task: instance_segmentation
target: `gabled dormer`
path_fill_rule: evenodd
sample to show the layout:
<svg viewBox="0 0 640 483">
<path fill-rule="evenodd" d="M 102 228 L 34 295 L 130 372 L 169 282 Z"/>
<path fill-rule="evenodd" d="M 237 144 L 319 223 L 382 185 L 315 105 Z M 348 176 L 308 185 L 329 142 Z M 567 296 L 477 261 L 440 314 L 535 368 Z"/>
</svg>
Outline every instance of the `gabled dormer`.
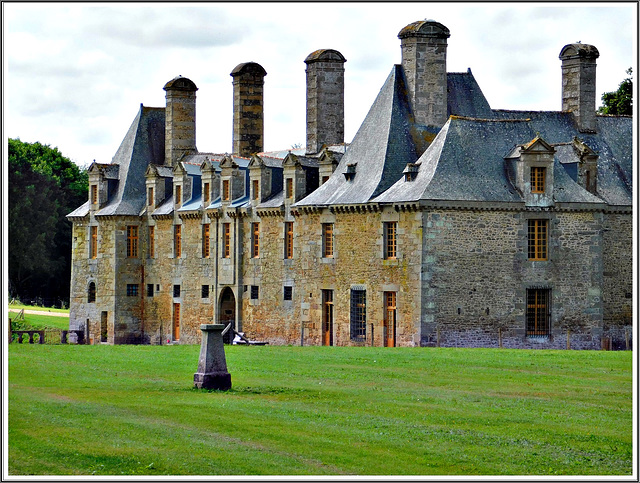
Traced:
<svg viewBox="0 0 640 483">
<path fill-rule="evenodd" d="M 115 164 L 96 163 L 95 160 L 88 169 L 89 189 L 89 202 L 90 210 L 94 211 L 99 209 L 106 205 L 117 189 L 119 178 L 119 165 Z"/>
<path fill-rule="evenodd" d="M 298 156 L 290 152 L 285 157 L 282 164 L 283 168 L 284 188 L 284 196 L 285 204 L 299 201 L 318 187 L 318 176 L 319 168 L 317 159 L 304 156 Z"/>
<path fill-rule="evenodd" d="M 200 168 L 202 176 L 202 201 L 204 209 L 214 201 L 220 197 L 220 174 L 216 170 L 213 164 L 208 157 L 201 165 Z"/>
<path fill-rule="evenodd" d="M 181 208 L 182 204 L 191 199 L 192 180 L 188 175 L 187 171 L 182 162 L 177 162 L 173 169 L 173 195 L 174 209 Z"/>
<path fill-rule="evenodd" d="M 227 154 L 223 158 L 220 164 L 221 173 L 220 178 L 220 193 L 222 204 L 228 203 L 235 199 L 242 198 L 245 194 L 245 177 L 243 173 L 241 173 L 238 165 L 234 160 L 232 156 Z"/>
<path fill-rule="evenodd" d="M 319 158 L 319 175 L 320 185 L 324 184 L 335 170 L 338 165 L 339 161 L 337 154 L 331 151 L 326 148 L 324 148 Z"/>
<path fill-rule="evenodd" d="M 160 166 L 152 164 L 148 164 L 145 174 L 146 184 L 146 201 L 147 209 L 150 213 L 163 202 L 167 198 L 171 195 L 173 183 L 173 173 L 171 168 L 167 166 Z"/>
<path fill-rule="evenodd" d="M 249 174 L 250 190 L 249 194 L 252 206 L 255 206 L 270 198 L 282 189 L 282 171 L 281 160 L 253 155 L 248 165 Z"/>
<path fill-rule="evenodd" d="M 574 151 L 579 160 L 577 174 L 577 183 L 592 194 L 597 194 L 597 176 L 598 172 L 597 167 L 598 154 L 583 142 L 576 137 L 573 138 L 572 145 Z"/>
<path fill-rule="evenodd" d="M 553 171 L 555 148 L 545 141 L 538 135 L 528 143 L 523 145 L 517 145 L 505 158 L 509 166 L 511 177 L 516 187 L 521 194 L 527 206 L 553 206 L 553 195 L 554 173 Z"/>
</svg>

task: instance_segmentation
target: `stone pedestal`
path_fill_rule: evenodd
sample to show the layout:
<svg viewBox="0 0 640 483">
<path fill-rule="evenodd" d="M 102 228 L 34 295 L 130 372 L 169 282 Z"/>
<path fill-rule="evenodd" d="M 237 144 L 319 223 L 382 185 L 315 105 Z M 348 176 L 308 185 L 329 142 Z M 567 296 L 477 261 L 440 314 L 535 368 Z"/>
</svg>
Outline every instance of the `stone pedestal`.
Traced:
<svg viewBox="0 0 640 483">
<path fill-rule="evenodd" d="M 202 324 L 200 328 L 203 334 L 197 372 L 194 375 L 194 386 L 198 388 L 205 389 L 227 390 L 231 388 L 231 377 L 227 370 L 222 333 L 225 326 L 222 324 Z"/>
</svg>

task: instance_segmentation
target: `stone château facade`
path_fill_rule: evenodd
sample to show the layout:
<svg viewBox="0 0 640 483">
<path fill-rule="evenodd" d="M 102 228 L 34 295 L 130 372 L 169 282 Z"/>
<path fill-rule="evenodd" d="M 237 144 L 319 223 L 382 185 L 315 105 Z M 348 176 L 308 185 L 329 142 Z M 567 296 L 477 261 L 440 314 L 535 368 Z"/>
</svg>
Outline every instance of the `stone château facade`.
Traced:
<svg viewBox="0 0 640 483">
<path fill-rule="evenodd" d="M 394 66 L 351 144 L 344 144 L 344 56 L 334 49 L 317 50 L 307 57 L 307 147 L 279 152 L 263 152 L 263 99 L 265 68 L 251 61 L 234 68 L 233 154 L 200 153 L 195 146 L 196 84 L 179 76 L 165 84 L 166 108 L 141 107 L 111 164 L 93 163 L 89 170 L 89 200 L 67 216 L 74 223 L 70 329 L 88 329 L 92 343 L 200 343 L 200 323 L 231 323 L 235 330 L 271 344 L 555 348 L 599 349 L 606 340 L 623 347 L 631 328 L 632 278 L 632 117 L 596 115 L 595 62 L 599 54 L 594 46 L 576 43 L 561 48 L 562 110 L 552 112 L 492 110 L 470 70 L 459 74 L 446 72 L 447 27 L 429 19 L 410 24 L 400 31 L 402 63 Z"/>
</svg>

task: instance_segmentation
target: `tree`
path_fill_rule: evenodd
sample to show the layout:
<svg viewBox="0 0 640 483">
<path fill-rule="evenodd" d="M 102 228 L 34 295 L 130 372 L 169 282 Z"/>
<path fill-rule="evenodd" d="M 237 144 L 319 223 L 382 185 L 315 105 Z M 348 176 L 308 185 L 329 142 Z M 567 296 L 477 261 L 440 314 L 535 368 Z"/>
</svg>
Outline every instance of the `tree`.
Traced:
<svg viewBox="0 0 640 483">
<path fill-rule="evenodd" d="M 617 91 L 604 93 L 602 96 L 603 105 L 598 110 L 599 113 L 613 115 L 632 115 L 632 107 L 633 85 L 631 76 L 632 74 L 632 68 L 629 68 L 625 73 L 629 76 L 620 83 Z"/>
<path fill-rule="evenodd" d="M 71 262 L 71 224 L 65 216 L 86 201 L 88 185 L 88 173 L 62 155 L 57 149 L 38 143 L 25 143 L 17 139 L 8 139 L 8 186 L 9 282 L 11 295 L 26 298 L 68 299 Z"/>
</svg>

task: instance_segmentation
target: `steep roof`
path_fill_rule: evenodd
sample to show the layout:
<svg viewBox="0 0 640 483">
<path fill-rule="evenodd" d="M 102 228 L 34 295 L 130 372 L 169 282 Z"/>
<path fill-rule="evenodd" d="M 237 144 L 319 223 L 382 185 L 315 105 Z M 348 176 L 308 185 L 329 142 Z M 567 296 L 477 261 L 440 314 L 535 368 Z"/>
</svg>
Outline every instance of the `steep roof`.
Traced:
<svg viewBox="0 0 640 483">
<path fill-rule="evenodd" d="M 489 119 L 493 117 L 493 113 L 487 101 L 470 69 L 465 73 L 447 73 L 447 109 L 448 115 L 454 115 Z"/>
<path fill-rule="evenodd" d="M 418 135 L 412 121 L 412 116 L 406 93 L 406 84 L 401 66 L 395 65 L 392 70 L 348 149 L 329 180 L 308 196 L 296 203 L 295 206 L 314 205 L 366 203 L 373 197 L 387 189 L 401 174 L 407 162 L 414 161 L 418 158 L 414 137 Z M 355 165 L 355 175 L 350 182 L 344 175 L 350 166 Z"/>
<path fill-rule="evenodd" d="M 164 161 L 165 109 L 145 107 L 141 105 L 137 114 L 114 157 L 111 163 L 119 166 L 118 175 L 119 180 L 116 192 L 105 206 L 96 212 L 96 216 L 121 215 L 138 215 L 145 205 L 146 200 L 145 179 L 145 172 L 149 163 L 161 165 Z"/>
</svg>

